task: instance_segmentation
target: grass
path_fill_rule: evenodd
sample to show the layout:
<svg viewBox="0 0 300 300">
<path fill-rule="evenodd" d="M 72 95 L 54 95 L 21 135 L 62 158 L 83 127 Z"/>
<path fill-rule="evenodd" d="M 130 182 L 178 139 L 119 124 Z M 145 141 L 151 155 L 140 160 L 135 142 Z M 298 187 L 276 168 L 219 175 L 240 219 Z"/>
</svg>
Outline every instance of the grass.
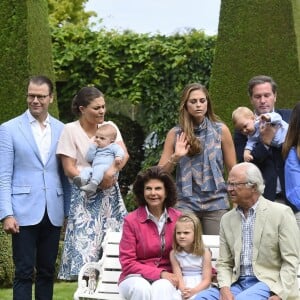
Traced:
<svg viewBox="0 0 300 300">
<path fill-rule="evenodd" d="M 77 282 L 58 282 L 60 283 L 55 283 L 54 288 L 54 293 L 53 300 L 72 300 L 75 292 L 77 288 Z M 1 288 L 0 291 L 0 299 L 3 300 L 11 300 L 12 298 L 12 288 L 6 289 Z"/>
</svg>

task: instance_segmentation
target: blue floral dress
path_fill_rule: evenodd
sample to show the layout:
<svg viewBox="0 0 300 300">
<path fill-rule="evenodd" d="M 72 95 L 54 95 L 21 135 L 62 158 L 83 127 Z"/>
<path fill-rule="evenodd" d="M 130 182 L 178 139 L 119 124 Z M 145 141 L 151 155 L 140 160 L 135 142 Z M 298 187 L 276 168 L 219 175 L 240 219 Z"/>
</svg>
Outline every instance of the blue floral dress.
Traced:
<svg viewBox="0 0 300 300">
<path fill-rule="evenodd" d="M 100 256 L 100 250 L 102 242 L 106 232 L 107 228 L 112 228 L 116 231 L 120 230 L 123 224 L 123 219 L 127 212 L 121 196 L 118 184 L 112 187 L 112 188 L 99 192 L 94 196 L 87 198 L 85 192 L 80 191 L 74 184 L 72 189 L 71 208 L 69 215 L 64 244 L 64 248 L 58 278 L 66 280 L 71 280 L 76 279 L 81 268 L 85 263 L 99 260 Z"/>
</svg>

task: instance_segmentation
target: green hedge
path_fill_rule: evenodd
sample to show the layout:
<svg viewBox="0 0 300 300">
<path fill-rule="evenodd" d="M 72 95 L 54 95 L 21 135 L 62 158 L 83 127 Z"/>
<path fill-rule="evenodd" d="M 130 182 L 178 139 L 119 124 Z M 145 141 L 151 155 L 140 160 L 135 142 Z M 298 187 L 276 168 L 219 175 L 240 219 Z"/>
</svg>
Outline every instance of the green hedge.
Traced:
<svg viewBox="0 0 300 300">
<path fill-rule="evenodd" d="M 279 86 L 277 102 L 277 107 L 292 108 L 300 96 L 300 74 L 299 70 L 300 56 L 300 5 L 298 0 L 242 0 L 222 0 L 221 5 L 217 44 L 216 49 L 210 84 L 210 90 L 217 113 L 231 126 L 231 112 L 239 105 L 250 105 L 247 93 L 247 83 L 251 77 L 262 74 L 272 76 Z"/>
<path fill-rule="evenodd" d="M 11 235 L 7 235 L 4 231 L 2 225 L 2 223 L 0 223 L 0 287 L 10 287 L 12 284 L 13 279 L 14 269 L 12 258 L 11 245 Z"/>
<path fill-rule="evenodd" d="M 49 76 L 53 81 L 54 79 L 51 40 L 50 31 L 48 23 L 48 4 L 46 0 L 5 0 L 1 1 L 0 18 L 0 64 L 1 68 L 0 77 L 1 86 L 0 93 L 1 104 L 0 119 L 0 123 L 12 118 L 22 113 L 26 108 L 26 93 L 29 76 L 39 74 L 43 74 Z M 51 107 L 52 114 L 58 116 L 57 104 L 55 102 Z"/>
</svg>

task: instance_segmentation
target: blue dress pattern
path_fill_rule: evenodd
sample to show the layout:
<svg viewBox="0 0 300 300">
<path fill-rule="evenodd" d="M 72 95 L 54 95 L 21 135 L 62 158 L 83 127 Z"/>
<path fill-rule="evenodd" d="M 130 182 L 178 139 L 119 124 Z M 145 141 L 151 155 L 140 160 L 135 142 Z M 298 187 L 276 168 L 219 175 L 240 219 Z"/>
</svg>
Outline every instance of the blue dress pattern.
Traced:
<svg viewBox="0 0 300 300">
<path fill-rule="evenodd" d="M 72 187 L 71 206 L 66 231 L 63 251 L 58 278 L 65 280 L 76 280 L 80 270 L 83 265 L 88 262 L 98 261 L 100 257 L 100 248 L 107 229 L 112 228 L 116 231 L 121 230 L 124 218 L 127 213 L 120 191 L 118 184 L 116 184 L 109 189 L 99 191 L 94 196 L 87 198 L 85 193 L 74 185 Z"/>
</svg>

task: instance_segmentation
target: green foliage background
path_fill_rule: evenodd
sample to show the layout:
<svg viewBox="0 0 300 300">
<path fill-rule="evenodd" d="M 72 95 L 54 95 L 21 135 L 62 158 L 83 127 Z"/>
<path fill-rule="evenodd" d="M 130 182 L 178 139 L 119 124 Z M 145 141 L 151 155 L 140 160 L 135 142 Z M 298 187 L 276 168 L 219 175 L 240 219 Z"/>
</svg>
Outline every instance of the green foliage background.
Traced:
<svg viewBox="0 0 300 300">
<path fill-rule="evenodd" d="M 262 74 L 272 76 L 279 86 L 276 108 L 292 108 L 295 102 L 300 100 L 300 71 L 299 67 L 300 57 L 300 0 L 295 0 L 229 0 L 221 2 L 217 44 L 210 85 L 210 92 L 215 104 L 216 111 L 227 124 L 231 124 L 231 113 L 238 105 L 250 105 L 247 95 L 247 83 L 251 77 Z"/>
<path fill-rule="evenodd" d="M 115 31 L 106 31 L 102 30 L 95 32 L 86 27 L 69 25 L 62 30 L 53 27 L 53 47 L 55 60 L 54 65 L 59 84 L 58 96 L 59 100 L 60 116 L 64 121 L 70 121 L 70 101 L 80 87 L 87 85 L 94 85 L 104 92 L 108 101 L 108 108 L 113 112 L 120 112 L 129 116 L 143 127 L 145 134 L 155 131 L 158 135 L 160 143 L 158 148 L 146 150 L 146 159 L 144 165 L 150 165 L 156 163 L 161 152 L 161 147 L 167 131 L 177 123 L 177 114 L 180 92 L 187 83 L 198 81 L 208 86 L 213 57 L 216 38 L 207 36 L 201 31 L 192 30 L 188 32 L 171 36 L 138 34 L 128 31 L 121 34 Z"/>
<path fill-rule="evenodd" d="M 7 287 L 11 286 L 12 282 L 12 278 L 14 269 L 12 261 L 11 242 L 11 236 L 6 234 L 3 229 L 3 227 L 1 223 L 0 225 L 0 287 Z"/>
</svg>

